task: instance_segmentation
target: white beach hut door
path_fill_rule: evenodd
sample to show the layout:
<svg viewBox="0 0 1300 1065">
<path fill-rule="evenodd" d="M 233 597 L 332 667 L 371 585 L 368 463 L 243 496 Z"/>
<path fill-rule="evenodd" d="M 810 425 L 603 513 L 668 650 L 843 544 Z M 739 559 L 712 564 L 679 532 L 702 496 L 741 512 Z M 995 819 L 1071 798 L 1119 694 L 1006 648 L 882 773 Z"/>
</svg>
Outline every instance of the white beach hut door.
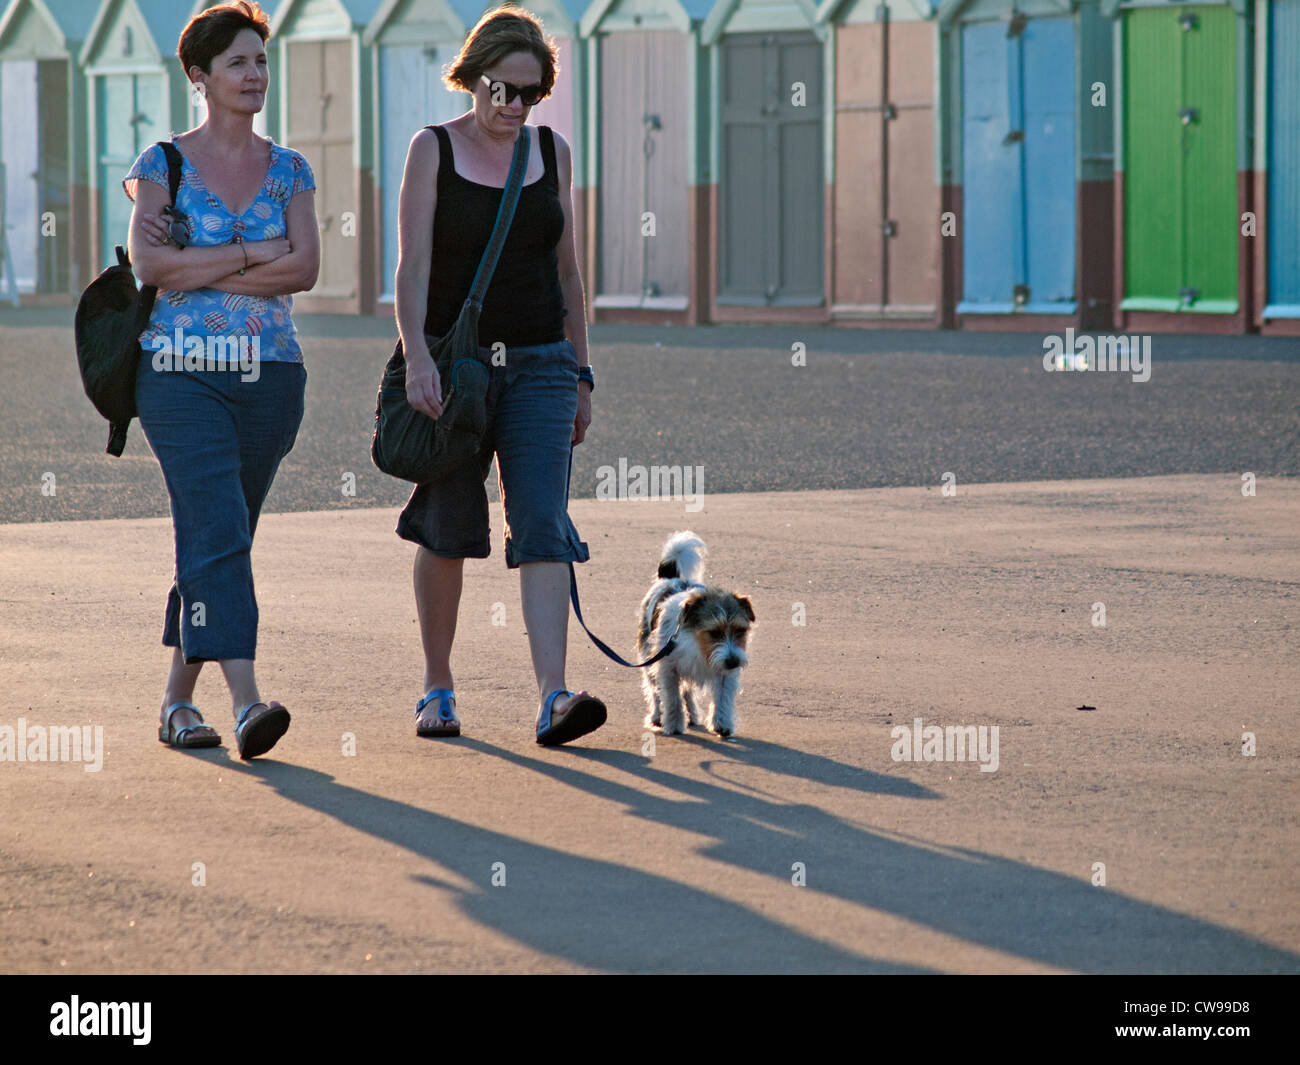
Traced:
<svg viewBox="0 0 1300 1065">
<path fill-rule="evenodd" d="M 380 54 L 381 231 L 383 274 L 380 280 L 380 302 L 392 303 L 399 248 L 397 230 L 401 183 L 411 138 L 423 126 L 443 123 L 468 110 L 470 97 L 448 91 L 439 80 L 439 67 L 454 53 L 450 48 L 441 54 L 432 44 L 383 45 Z"/>
</svg>

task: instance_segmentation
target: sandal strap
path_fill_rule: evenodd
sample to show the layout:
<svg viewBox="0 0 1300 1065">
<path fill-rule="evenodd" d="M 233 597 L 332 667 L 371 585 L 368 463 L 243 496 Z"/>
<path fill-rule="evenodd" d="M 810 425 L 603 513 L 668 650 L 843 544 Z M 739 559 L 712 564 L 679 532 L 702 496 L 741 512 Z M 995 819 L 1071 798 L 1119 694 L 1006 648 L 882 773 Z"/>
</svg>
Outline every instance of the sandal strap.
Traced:
<svg viewBox="0 0 1300 1065">
<path fill-rule="evenodd" d="M 430 691 L 417 702 L 415 709 L 415 717 L 419 717 L 422 711 L 435 697 L 439 699 L 438 716 L 439 721 L 452 722 L 456 720 L 456 716 L 449 702 L 456 697 L 453 689 L 435 689 Z"/>
<path fill-rule="evenodd" d="M 164 730 L 170 732 L 171 728 L 172 719 L 176 711 L 183 708 L 187 708 L 193 711 L 198 718 L 201 724 L 204 720 L 202 714 L 193 703 L 186 701 L 179 701 L 170 705 L 167 709 L 165 719 Z"/>
<path fill-rule="evenodd" d="M 246 705 L 237 715 L 237 719 L 236 730 L 241 729 L 245 724 L 250 711 L 257 706 L 266 706 L 269 710 L 269 705 L 263 701 L 256 701 Z"/>
<path fill-rule="evenodd" d="M 216 732 L 211 726 L 205 723 L 199 723 L 182 727 L 179 731 L 175 732 L 173 737 L 175 741 L 183 743 L 188 734 L 198 729 L 206 729 Z"/>
<path fill-rule="evenodd" d="M 539 735 L 550 728 L 554 702 L 558 696 L 575 694 L 565 689 L 556 689 L 547 696 L 543 704 L 542 710 L 539 716 L 537 730 Z"/>
</svg>

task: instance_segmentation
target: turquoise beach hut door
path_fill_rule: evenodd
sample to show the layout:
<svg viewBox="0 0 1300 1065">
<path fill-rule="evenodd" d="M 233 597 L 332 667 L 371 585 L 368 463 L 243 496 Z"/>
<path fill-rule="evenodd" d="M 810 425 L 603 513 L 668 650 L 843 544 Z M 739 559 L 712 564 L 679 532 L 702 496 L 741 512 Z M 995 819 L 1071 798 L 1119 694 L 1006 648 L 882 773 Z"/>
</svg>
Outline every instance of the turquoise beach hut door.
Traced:
<svg viewBox="0 0 1300 1065">
<path fill-rule="evenodd" d="M 138 155 L 150 144 L 170 134 L 162 125 L 165 86 L 164 75 L 121 73 L 102 76 L 98 94 L 98 184 L 102 224 L 99 269 L 116 262 L 113 246 L 120 244 L 126 246 L 132 206 L 122 189 L 121 181 Z"/>
<path fill-rule="evenodd" d="M 963 221 L 962 244 L 963 294 L 957 313 L 1036 313 L 1073 314 L 1076 308 L 1075 279 L 1076 236 L 1075 33 L 1072 17 L 1054 17 L 1015 22 L 968 22 L 961 27 Z"/>
</svg>

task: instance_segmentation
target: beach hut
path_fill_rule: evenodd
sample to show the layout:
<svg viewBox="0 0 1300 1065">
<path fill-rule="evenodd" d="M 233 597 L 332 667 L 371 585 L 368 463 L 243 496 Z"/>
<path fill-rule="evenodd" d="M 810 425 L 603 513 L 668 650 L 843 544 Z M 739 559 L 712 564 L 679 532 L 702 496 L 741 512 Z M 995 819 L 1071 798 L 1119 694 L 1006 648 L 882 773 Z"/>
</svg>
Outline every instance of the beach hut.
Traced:
<svg viewBox="0 0 1300 1065">
<path fill-rule="evenodd" d="M 1121 332 L 1177 332 L 1240 333 L 1249 326 L 1249 274 L 1252 252 L 1246 217 L 1250 207 L 1248 133 L 1250 32 L 1245 17 L 1248 3 L 1172 4 L 1165 0 L 1135 0 L 1109 8 L 1115 17 L 1117 79 L 1121 97 L 1115 192 L 1117 329 Z"/>
<path fill-rule="evenodd" d="M 694 323 L 708 319 L 710 177 L 709 112 L 713 89 L 708 53 L 701 45 L 702 26 L 714 0 L 595 0 L 580 19 L 580 37 L 590 39 L 587 61 L 585 184 L 587 188 L 585 280 L 592 321 Z"/>
<path fill-rule="evenodd" d="M 3 266 L 5 296 L 20 294 L 24 303 L 67 302 L 90 278 L 88 139 L 86 127 L 86 81 L 78 59 L 100 0 L 10 0 L 0 16 L 0 219 L 7 254 Z"/>
<path fill-rule="evenodd" d="M 384 0 L 364 31 L 363 45 L 371 51 L 375 83 L 371 91 L 377 167 L 372 211 L 380 223 L 374 249 L 378 279 L 378 311 L 392 313 L 398 253 L 397 232 L 399 196 L 407 152 L 413 134 L 424 125 L 442 123 L 463 113 L 470 107 L 469 96 L 446 89 L 441 80 L 444 67 L 455 57 L 466 35 L 484 11 L 486 4 L 461 0 Z"/>
<path fill-rule="evenodd" d="M 947 242 L 958 294 L 955 323 L 965 328 L 1088 329 L 1109 324 L 1113 271 L 1111 239 L 1113 70 L 1111 26 L 1094 0 L 947 0 L 938 15 L 944 25 L 950 96 L 948 140 L 952 173 L 958 181 L 955 239 Z"/>
<path fill-rule="evenodd" d="M 295 297 L 295 307 L 309 312 L 373 314 L 376 299 L 378 231 L 374 193 L 375 127 L 373 120 L 374 77 L 372 49 L 363 45 L 363 37 L 380 5 L 380 0 L 282 0 L 272 19 L 272 35 L 279 47 L 279 129 L 281 142 L 303 154 L 311 165 L 317 185 L 316 207 L 321 233 L 321 263 L 316 287 Z"/>
<path fill-rule="evenodd" d="M 1255 9 L 1256 41 L 1256 121 L 1254 199 L 1257 209 L 1257 235 L 1255 240 L 1256 320 L 1261 332 L 1300 336 L 1300 0 L 1257 0 Z"/>
<path fill-rule="evenodd" d="M 80 63 L 88 80 L 89 150 L 91 183 L 93 272 L 115 262 L 114 245 L 126 243 L 132 204 L 122 191 L 121 180 L 137 156 L 150 144 L 185 128 L 189 115 L 189 84 L 175 55 L 179 35 L 190 16 L 188 5 L 177 6 L 173 0 L 102 0 L 81 52 Z"/>
<path fill-rule="evenodd" d="M 936 147 L 936 115 L 938 35 L 934 7 L 926 0 L 824 0 L 818 16 L 832 26 L 834 35 L 833 182 L 831 189 L 831 319 L 878 326 L 933 327 L 943 324 L 941 209 L 942 184 Z"/>
<path fill-rule="evenodd" d="M 710 109 L 709 171 L 716 183 L 711 188 L 709 248 L 717 248 L 712 258 L 711 317 L 717 321 L 827 321 L 830 316 L 828 293 L 832 173 L 834 162 L 830 132 L 834 127 L 833 34 L 810 0 L 719 0 L 706 19 L 700 41 L 710 52 L 710 91 L 701 95 Z"/>
</svg>

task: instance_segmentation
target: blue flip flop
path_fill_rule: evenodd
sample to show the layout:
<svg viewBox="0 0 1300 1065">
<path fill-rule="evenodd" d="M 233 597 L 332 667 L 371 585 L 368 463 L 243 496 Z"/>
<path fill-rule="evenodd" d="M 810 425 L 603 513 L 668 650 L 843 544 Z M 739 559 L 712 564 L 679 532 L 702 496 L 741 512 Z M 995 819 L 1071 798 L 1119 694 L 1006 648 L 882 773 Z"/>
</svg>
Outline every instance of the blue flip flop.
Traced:
<svg viewBox="0 0 1300 1065">
<path fill-rule="evenodd" d="M 555 724 L 552 719 L 553 704 L 560 695 L 570 695 L 575 694 L 564 689 L 557 689 L 549 694 L 544 701 L 537 723 L 537 744 L 545 746 L 553 746 L 565 743 L 594 731 L 607 722 L 606 706 L 598 699 L 590 695 L 574 701 L 562 712 L 562 720 Z"/>
<path fill-rule="evenodd" d="M 452 737 L 461 735 L 460 723 L 451 707 L 451 700 L 455 698 L 453 689 L 433 689 L 421 698 L 414 709 L 417 720 L 423 709 L 437 697 L 439 701 L 437 718 L 438 724 L 430 726 L 417 726 L 416 734 L 420 737 Z"/>
</svg>

